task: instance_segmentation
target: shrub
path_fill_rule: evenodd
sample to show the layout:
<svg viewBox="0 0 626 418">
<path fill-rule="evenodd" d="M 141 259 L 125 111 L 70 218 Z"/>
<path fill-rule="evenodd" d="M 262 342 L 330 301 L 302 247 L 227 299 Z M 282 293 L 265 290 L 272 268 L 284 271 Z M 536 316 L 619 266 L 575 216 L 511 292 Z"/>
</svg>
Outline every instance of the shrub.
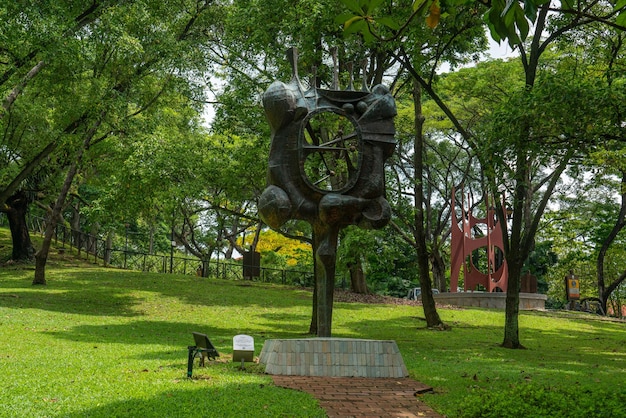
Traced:
<svg viewBox="0 0 626 418">
<path fill-rule="evenodd" d="M 473 389 L 471 395 L 462 400 L 458 413 L 459 417 L 501 418 L 526 416 L 539 417 L 564 417 L 576 418 L 611 417 L 624 416 L 626 406 L 626 390 L 622 387 L 613 392 L 599 391 L 592 394 L 579 391 L 573 386 L 570 391 L 563 388 L 548 387 L 530 383 L 521 383 L 504 390 L 491 391 L 483 388 Z"/>
</svg>

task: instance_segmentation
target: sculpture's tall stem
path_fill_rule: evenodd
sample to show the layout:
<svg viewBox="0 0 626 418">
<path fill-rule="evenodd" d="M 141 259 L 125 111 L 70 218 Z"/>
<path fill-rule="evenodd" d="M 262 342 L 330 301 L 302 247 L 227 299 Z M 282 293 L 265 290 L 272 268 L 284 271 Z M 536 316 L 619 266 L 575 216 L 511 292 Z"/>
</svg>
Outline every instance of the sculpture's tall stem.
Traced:
<svg viewBox="0 0 626 418">
<path fill-rule="evenodd" d="M 320 222 L 313 225 L 317 239 L 315 240 L 317 248 L 314 248 L 316 264 L 316 275 L 315 282 L 317 297 L 317 337 L 331 337 L 332 314 L 335 279 L 336 258 L 339 228 L 335 226 L 329 226 Z"/>
</svg>

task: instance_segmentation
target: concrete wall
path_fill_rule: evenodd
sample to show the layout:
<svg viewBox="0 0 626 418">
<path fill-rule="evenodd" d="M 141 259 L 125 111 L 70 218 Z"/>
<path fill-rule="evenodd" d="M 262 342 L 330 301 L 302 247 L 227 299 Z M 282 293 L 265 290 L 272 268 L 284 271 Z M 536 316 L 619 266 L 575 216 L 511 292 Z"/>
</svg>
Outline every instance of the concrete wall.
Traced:
<svg viewBox="0 0 626 418">
<path fill-rule="evenodd" d="M 324 376 L 346 377 L 395 378 L 408 376 L 407 370 L 395 341 L 389 340 L 376 340 L 333 338 L 311 338 L 309 339 L 282 339 L 266 340 L 259 358 L 259 362 L 266 365 L 265 373 L 275 375 Z"/>
<path fill-rule="evenodd" d="M 454 293 L 442 293 L 434 295 L 434 298 L 437 303 L 458 306 L 478 307 L 485 308 L 504 309 L 506 302 L 506 293 L 500 292 L 458 292 Z M 534 293 L 520 293 L 520 310 L 541 310 L 545 309 L 545 301 L 548 299 L 546 295 Z"/>
</svg>

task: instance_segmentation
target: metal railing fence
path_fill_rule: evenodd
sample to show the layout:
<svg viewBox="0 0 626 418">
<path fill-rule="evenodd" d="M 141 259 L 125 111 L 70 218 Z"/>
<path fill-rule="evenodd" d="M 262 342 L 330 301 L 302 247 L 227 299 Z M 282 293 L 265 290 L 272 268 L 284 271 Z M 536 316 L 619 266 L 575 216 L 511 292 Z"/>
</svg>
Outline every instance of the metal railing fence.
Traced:
<svg viewBox="0 0 626 418">
<path fill-rule="evenodd" d="M 205 260 L 192 256 L 182 257 L 178 255 L 167 254 L 151 254 L 126 248 L 113 248 L 110 242 L 101 237 L 81 231 L 76 231 L 63 224 L 57 224 L 53 238 L 56 245 L 62 250 L 76 251 L 78 256 L 88 261 L 108 267 L 157 273 L 167 273 L 213 277 L 229 280 L 244 280 L 242 263 L 236 261 L 212 260 Z M 262 282 L 303 286 L 312 286 L 314 282 L 314 272 L 288 269 L 271 268 L 261 266 L 260 271 L 260 277 L 253 278 Z M 30 216 L 26 219 L 28 227 L 31 232 L 43 235 L 46 227 L 46 220 L 40 217 Z M 8 222 L 4 214 L 0 214 L 0 226 L 7 226 Z"/>
</svg>

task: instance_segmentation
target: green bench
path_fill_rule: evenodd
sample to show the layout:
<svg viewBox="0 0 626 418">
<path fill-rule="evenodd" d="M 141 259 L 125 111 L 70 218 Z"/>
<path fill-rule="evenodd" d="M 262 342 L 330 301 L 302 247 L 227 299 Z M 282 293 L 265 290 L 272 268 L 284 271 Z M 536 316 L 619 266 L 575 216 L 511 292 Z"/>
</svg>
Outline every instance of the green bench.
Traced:
<svg viewBox="0 0 626 418">
<path fill-rule="evenodd" d="M 196 357 L 200 356 L 200 365 L 204 367 L 205 359 L 214 360 L 219 356 L 219 354 L 209 339 L 207 335 L 196 332 L 192 332 L 196 344 L 193 346 L 188 346 L 188 362 L 187 377 L 191 379 L 193 367 L 193 363 Z"/>
</svg>

